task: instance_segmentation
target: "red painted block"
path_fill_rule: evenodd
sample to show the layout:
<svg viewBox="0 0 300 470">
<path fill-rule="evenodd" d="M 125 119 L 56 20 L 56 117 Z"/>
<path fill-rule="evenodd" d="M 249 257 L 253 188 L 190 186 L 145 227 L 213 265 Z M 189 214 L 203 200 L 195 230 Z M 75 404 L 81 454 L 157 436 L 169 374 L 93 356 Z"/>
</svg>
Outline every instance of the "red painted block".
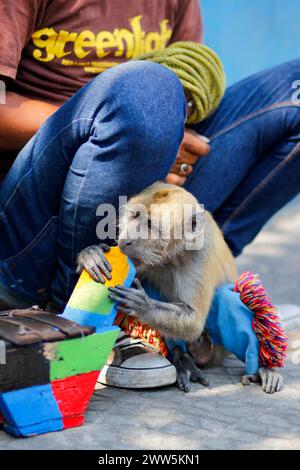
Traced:
<svg viewBox="0 0 300 470">
<path fill-rule="evenodd" d="M 64 429 L 82 425 L 84 421 L 84 413 L 88 405 L 96 384 L 97 379 L 99 375 L 99 371 L 96 371 L 69 377 L 63 379 L 53 381 L 51 384 L 54 396 L 62 415 Z"/>
</svg>

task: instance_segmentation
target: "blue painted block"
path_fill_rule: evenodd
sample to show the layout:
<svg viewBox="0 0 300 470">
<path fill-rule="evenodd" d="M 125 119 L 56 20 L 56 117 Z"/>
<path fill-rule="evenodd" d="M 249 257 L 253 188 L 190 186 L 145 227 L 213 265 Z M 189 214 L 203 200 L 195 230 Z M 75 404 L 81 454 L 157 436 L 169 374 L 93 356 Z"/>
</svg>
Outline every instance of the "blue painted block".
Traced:
<svg viewBox="0 0 300 470">
<path fill-rule="evenodd" d="M 62 416 L 53 394 L 51 384 L 41 385 L 18 390 L 2 393 L 0 396 L 0 408 L 5 420 L 4 429 L 11 434 L 18 436 L 27 436 L 49 432 L 63 430 L 63 425 Z"/>
<path fill-rule="evenodd" d="M 96 332 L 99 333 L 101 332 L 103 328 L 111 328 L 115 319 L 117 313 L 117 309 L 114 305 L 109 315 L 101 315 L 97 313 L 91 313 L 85 310 L 76 309 L 71 307 L 66 306 L 66 307 L 62 315 L 65 319 L 71 320 L 82 325 L 92 326 L 96 328 Z"/>
</svg>

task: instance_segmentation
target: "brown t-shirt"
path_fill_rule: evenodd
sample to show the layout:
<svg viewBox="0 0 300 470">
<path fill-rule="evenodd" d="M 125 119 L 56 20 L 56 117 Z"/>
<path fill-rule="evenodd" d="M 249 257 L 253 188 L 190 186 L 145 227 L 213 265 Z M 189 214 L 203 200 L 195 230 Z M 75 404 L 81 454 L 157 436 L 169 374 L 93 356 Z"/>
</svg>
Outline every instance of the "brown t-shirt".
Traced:
<svg viewBox="0 0 300 470">
<path fill-rule="evenodd" d="M 0 75 L 14 79 L 9 88 L 31 98 L 38 98 L 60 105 L 97 74 L 119 63 L 132 59 L 142 53 L 165 47 L 168 43 L 180 40 L 202 41 L 201 19 L 198 0 L 8 0 L 0 0 Z"/>
</svg>

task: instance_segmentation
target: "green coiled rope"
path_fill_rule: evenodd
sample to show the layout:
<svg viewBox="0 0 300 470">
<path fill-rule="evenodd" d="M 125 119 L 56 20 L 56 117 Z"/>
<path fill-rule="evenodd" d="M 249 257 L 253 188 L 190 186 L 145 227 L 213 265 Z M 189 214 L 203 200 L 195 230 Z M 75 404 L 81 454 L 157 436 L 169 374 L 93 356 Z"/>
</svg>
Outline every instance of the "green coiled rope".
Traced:
<svg viewBox="0 0 300 470">
<path fill-rule="evenodd" d="M 225 76 L 222 64 L 217 54 L 208 47 L 198 43 L 187 41 L 181 41 L 170 44 L 167 48 L 144 54 L 136 58 L 136 60 L 149 60 L 164 65 L 174 72 L 178 77 L 182 84 L 184 89 L 189 92 L 194 103 L 193 110 L 187 121 L 188 124 L 195 124 L 205 119 L 215 111 L 219 104 L 224 94 L 225 88 Z"/>
</svg>

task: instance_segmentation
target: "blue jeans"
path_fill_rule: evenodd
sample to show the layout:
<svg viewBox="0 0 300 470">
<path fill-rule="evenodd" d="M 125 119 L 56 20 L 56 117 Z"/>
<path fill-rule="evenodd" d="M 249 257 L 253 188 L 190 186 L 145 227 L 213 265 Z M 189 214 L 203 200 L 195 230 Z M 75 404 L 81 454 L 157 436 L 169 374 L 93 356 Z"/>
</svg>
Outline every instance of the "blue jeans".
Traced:
<svg viewBox="0 0 300 470">
<path fill-rule="evenodd" d="M 60 306 L 64 305 L 74 286 L 76 257 L 81 250 L 88 245 L 98 242 L 95 229 L 100 217 L 95 216 L 98 204 L 109 203 L 117 207 L 119 195 L 131 196 L 156 181 L 165 177 L 173 164 L 183 135 L 185 116 L 185 98 L 180 82 L 172 72 L 160 65 L 148 62 L 130 62 L 107 71 L 91 81 L 50 117 L 20 153 L 11 170 L 0 188 L 0 283 L 11 288 L 30 303 L 44 304 L 51 296 Z M 209 156 L 199 159 L 192 175 L 188 178 L 186 186 L 215 216 L 234 255 L 238 255 L 255 236 L 270 217 L 296 195 L 300 189 L 300 106 L 292 102 L 292 82 L 300 78 L 300 61 L 296 60 L 251 77 L 228 89 L 220 106 L 213 116 L 194 128 L 211 139 L 212 152 Z"/>
</svg>

